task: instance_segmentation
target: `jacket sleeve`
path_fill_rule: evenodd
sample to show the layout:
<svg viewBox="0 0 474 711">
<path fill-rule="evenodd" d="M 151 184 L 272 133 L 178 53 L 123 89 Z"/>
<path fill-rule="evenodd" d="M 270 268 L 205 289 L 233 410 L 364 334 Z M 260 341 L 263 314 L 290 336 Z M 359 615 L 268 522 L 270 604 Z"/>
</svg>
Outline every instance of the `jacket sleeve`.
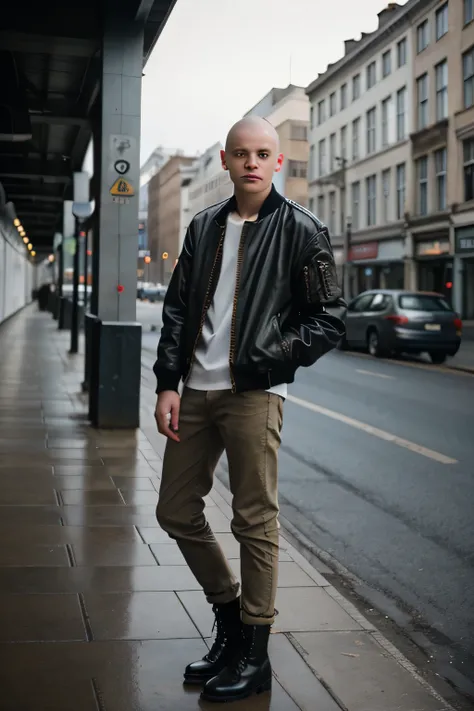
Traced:
<svg viewBox="0 0 474 711">
<path fill-rule="evenodd" d="M 326 307 L 340 307 L 345 305 L 337 279 L 334 257 L 326 227 L 322 227 L 318 232 L 312 235 L 295 275 L 293 292 L 294 304 L 291 318 L 285 325 L 283 335 L 283 348 L 296 366 L 307 367 L 312 365 L 323 355 L 335 348 L 345 333 L 344 323 L 337 317 L 328 312 Z"/>
<path fill-rule="evenodd" d="M 157 378 L 156 394 L 169 389 L 177 392 L 181 378 L 181 359 L 183 330 L 187 311 L 194 245 L 194 230 L 192 222 L 186 234 L 182 250 L 174 270 L 164 299 L 162 319 L 163 323 L 157 351 L 157 359 L 154 365 L 153 370 Z"/>
</svg>

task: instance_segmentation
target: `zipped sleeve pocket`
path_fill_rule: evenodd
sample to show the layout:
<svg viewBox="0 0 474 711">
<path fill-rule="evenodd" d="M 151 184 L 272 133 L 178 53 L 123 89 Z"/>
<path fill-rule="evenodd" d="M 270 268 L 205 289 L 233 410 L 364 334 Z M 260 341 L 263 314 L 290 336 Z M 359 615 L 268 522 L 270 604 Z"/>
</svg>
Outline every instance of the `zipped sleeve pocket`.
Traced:
<svg viewBox="0 0 474 711">
<path fill-rule="evenodd" d="M 341 297 L 341 290 L 338 284 L 336 270 L 334 261 L 329 253 L 320 253 L 303 268 L 305 287 L 306 302 L 312 304 L 318 302 L 322 304 L 328 304 L 336 300 Z"/>
</svg>

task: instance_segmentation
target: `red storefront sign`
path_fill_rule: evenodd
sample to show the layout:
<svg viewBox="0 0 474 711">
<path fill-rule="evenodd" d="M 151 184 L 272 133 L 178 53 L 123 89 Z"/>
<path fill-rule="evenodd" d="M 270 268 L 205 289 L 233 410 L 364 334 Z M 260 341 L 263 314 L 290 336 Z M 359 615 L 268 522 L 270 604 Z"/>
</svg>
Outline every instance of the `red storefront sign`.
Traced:
<svg viewBox="0 0 474 711">
<path fill-rule="evenodd" d="M 351 246 L 349 253 L 349 261 L 361 261 L 371 259 L 376 259 L 378 255 L 378 242 L 369 242 Z"/>
</svg>

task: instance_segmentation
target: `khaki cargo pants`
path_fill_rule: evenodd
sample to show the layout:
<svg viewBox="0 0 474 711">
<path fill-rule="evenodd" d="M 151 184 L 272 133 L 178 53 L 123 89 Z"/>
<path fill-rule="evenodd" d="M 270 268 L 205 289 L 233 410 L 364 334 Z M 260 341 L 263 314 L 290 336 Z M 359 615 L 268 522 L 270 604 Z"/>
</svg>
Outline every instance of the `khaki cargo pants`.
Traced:
<svg viewBox="0 0 474 711">
<path fill-rule="evenodd" d="M 228 458 L 230 486 L 233 497 L 233 515 L 231 529 L 241 548 L 242 618 L 246 624 L 269 624 L 273 623 L 278 567 L 278 522 L 277 461 L 283 412 L 283 401 L 278 395 L 257 391 L 234 394 L 230 391 L 198 391 L 185 388 L 182 398 L 179 425 L 180 443 L 167 440 L 157 512 L 158 523 L 178 544 L 183 555 L 210 603 L 227 603 L 239 595 L 239 585 L 222 552 L 206 520 L 204 498 L 211 491 L 215 467 L 225 449 Z"/>
</svg>

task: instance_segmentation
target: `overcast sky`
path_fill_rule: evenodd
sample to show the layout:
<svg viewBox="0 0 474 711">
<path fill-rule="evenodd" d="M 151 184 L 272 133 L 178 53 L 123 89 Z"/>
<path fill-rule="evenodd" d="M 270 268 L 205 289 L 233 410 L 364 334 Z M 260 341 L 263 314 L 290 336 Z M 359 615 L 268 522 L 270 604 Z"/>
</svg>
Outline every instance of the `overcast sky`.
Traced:
<svg viewBox="0 0 474 711">
<path fill-rule="evenodd" d="M 147 64 L 143 82 L 141 152 L 142 163 L 158 144 L 173 149 L 181 148 L 192 155 L 225 138 L 228 128 L 274 86 L 286 87 L 290 80 L 290 58 L 291 62 L 291 82 L 305 87 L 330 63 L 338 60 L 343 54 L 344 39 L 360 38 L 361 32 L 372 32 L 377 26 L 377 13 L 388 4 L 387 0 L 335 0 L 328 5 L 321 0 L 264 0 L 178 0 Z"/>
</svg>

